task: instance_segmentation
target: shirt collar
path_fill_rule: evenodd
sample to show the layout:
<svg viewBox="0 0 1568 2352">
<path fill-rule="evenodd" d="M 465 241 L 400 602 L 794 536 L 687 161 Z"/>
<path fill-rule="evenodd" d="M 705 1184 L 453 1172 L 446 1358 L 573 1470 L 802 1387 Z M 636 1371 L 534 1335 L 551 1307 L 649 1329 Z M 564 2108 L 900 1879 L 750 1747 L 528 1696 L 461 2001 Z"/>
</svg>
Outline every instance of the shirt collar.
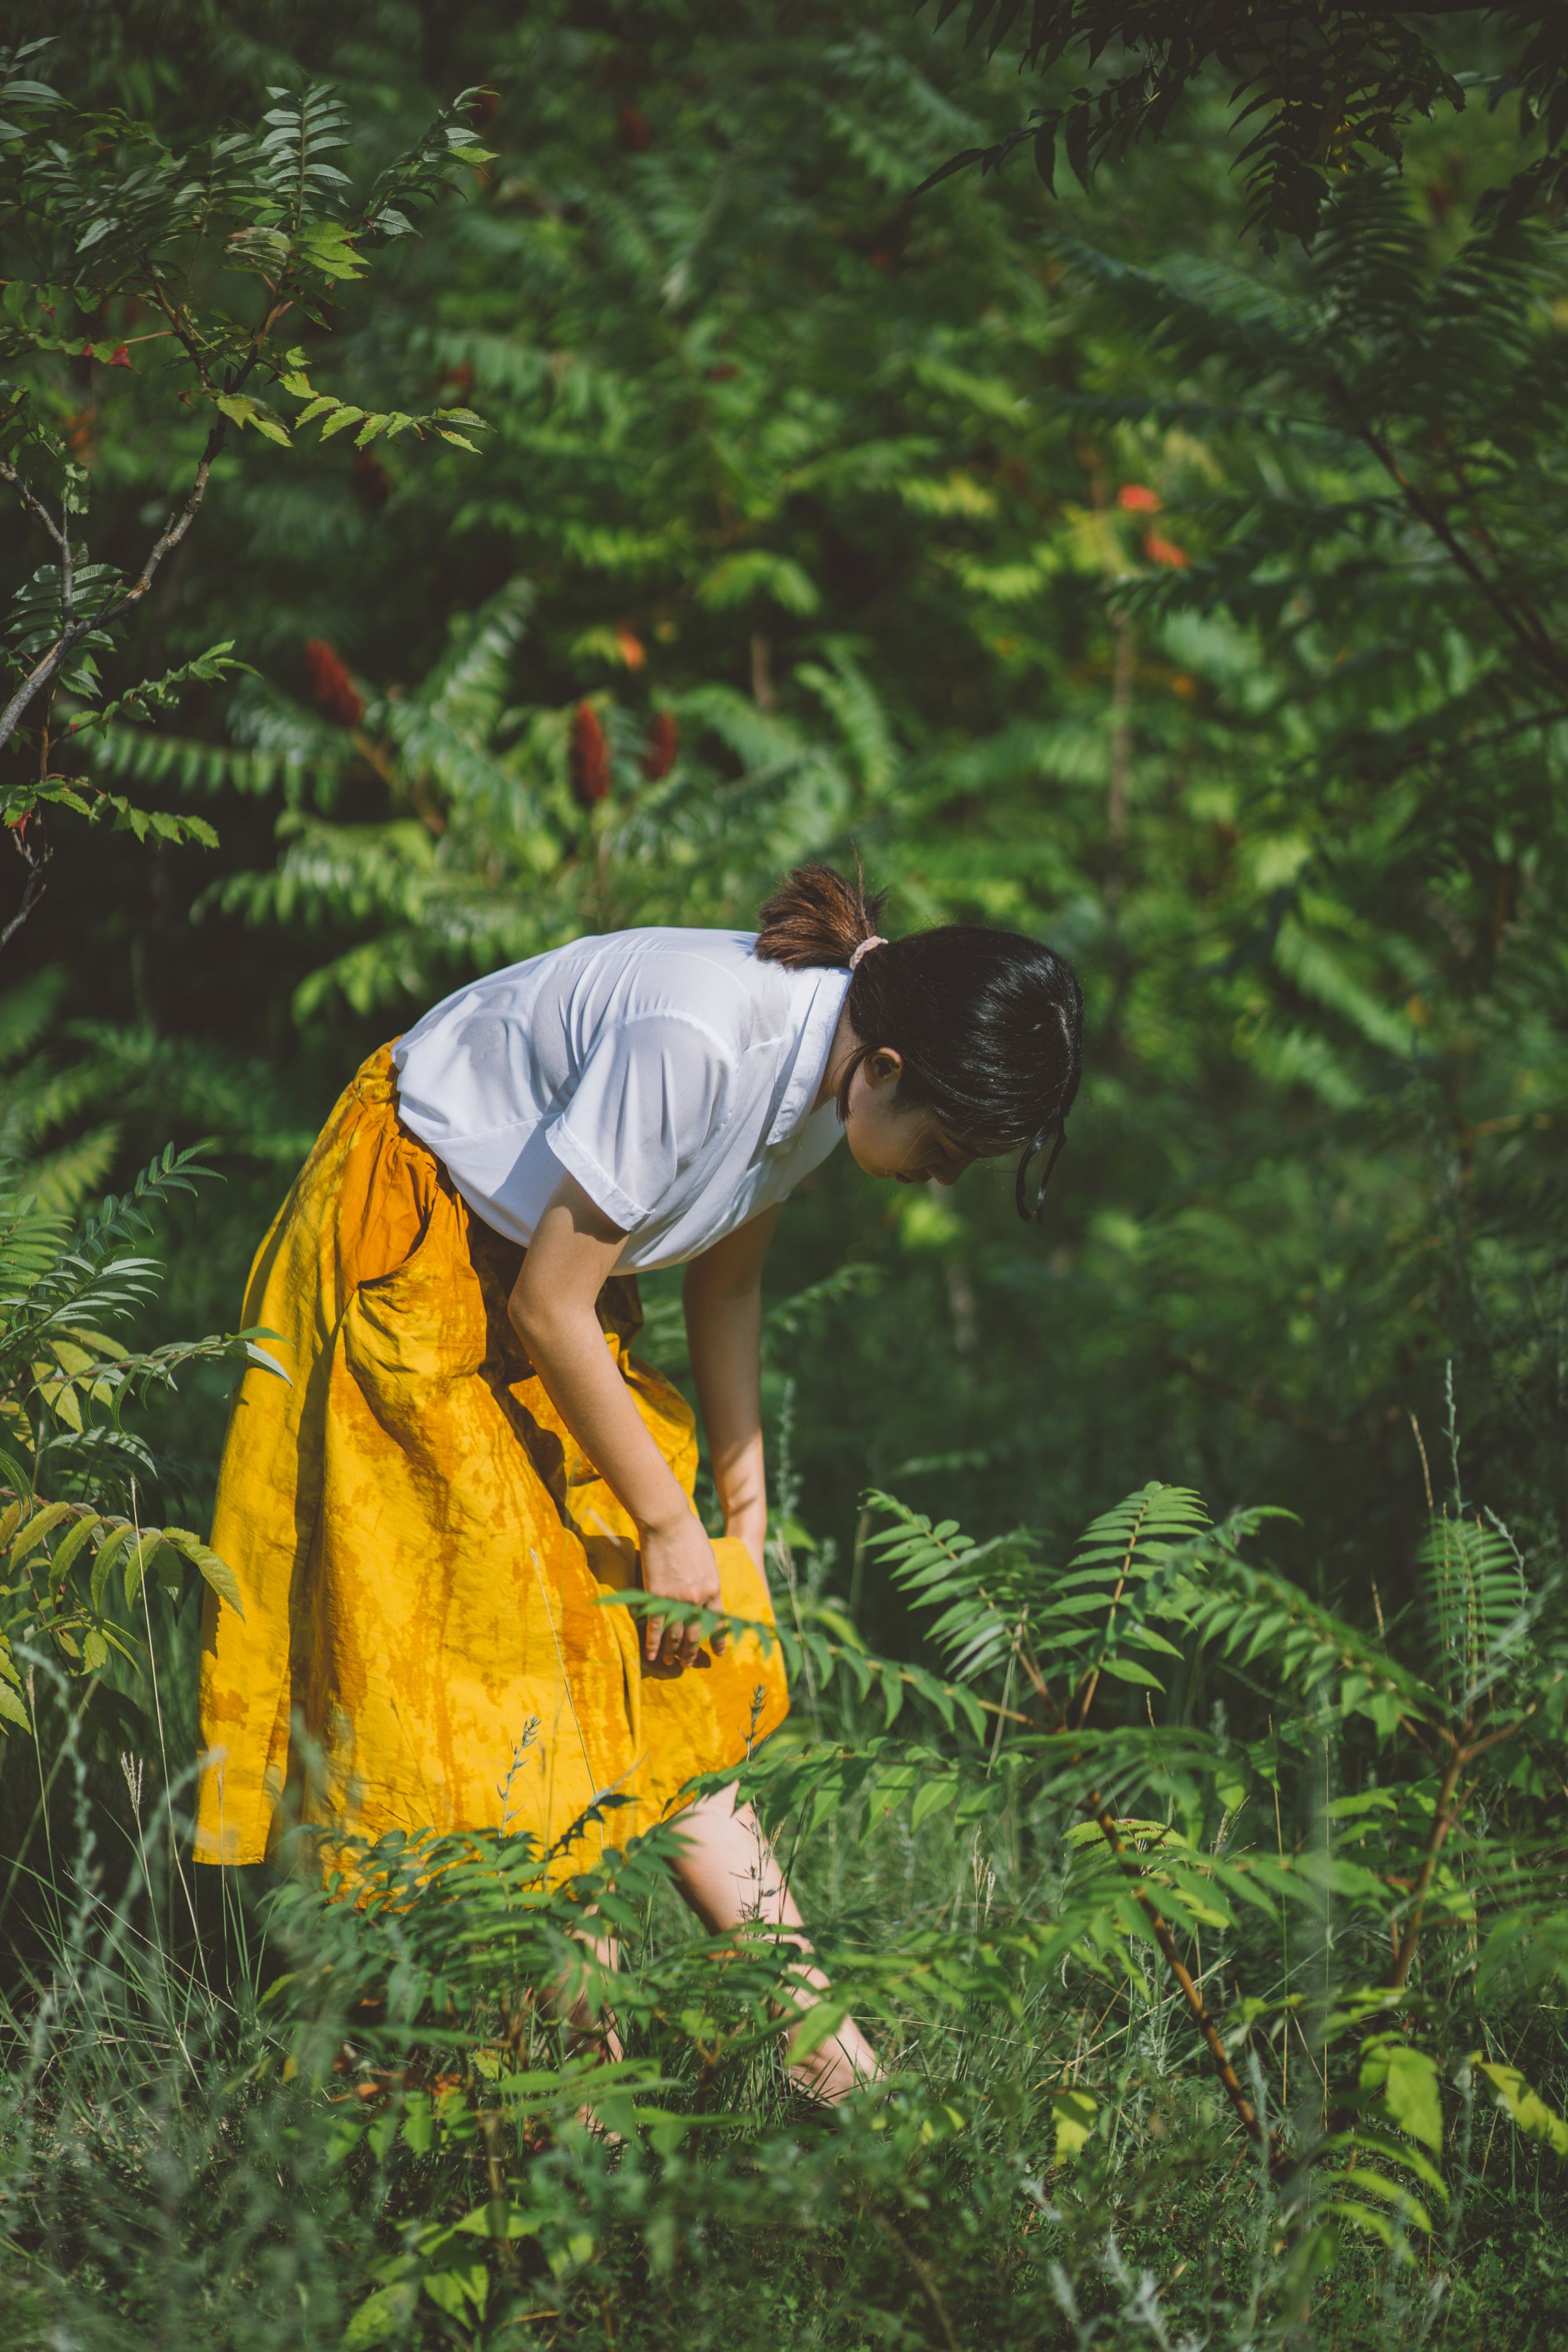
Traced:
<svg viewBox="0 0 1568 2352">
<path fill-rule="evenodd" d="M 825 1076 L 838 1018 L 848 991 L 850 974 L 840 967 L 823 967 L 797 1020 L 795 1049 L 778 1108 L 765 1140 L 768 1149 L 788 1139 L 807 1116 Z"/>
</svg>

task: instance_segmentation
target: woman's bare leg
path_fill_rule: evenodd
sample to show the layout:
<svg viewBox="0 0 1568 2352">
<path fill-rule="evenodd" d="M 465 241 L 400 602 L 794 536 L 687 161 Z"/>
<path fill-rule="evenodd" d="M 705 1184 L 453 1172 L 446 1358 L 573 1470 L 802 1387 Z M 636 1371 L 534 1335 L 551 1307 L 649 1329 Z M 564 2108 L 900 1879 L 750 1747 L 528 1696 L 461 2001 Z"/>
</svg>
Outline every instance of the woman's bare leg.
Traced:
<svg viewBox="0 0 1568 2352">
<path fill-rule="evenodd" d="M 590 1999 L 590 1986 L 577 1969 L 570 1969 L 543 1990 L 542 2000 L 547 2010 L 564 2022 L 567 2056 L 574 2060 L 589 2054 L 602 2063 L 617 2063 L 625 2053 L 613 2010 L 604 2001 L 602 1986 L 593 1988 L 599 1999 Z M 613 1936 L 597 1936 L 584 1930 L 577 1938 L 585 1960 L 591 1959 L 605 1975 L 614 1974 L 618 1966 L 618 1944 Z M 577 2109 L 577 2121 L 601 2135 L 609 2144 L 620 2145 L 620 2135 L 605 2130 L 590 2102 Z"/>
<path fill-rule="evenodd" d="M 684 1897 L 712 1934 L 754 1919 L 793 1932 L 787 1937 L 802 1953 L 795 2005 L 807 2011 L 829 1988 L 827 1977 L 813 1958 L 800 1914 L 751 1805 L 737 1803 L 734 1790 L 727 1789 L 694 1801 L 674 1823 L 683 1841 L 674 1869 Z M 882 2068 L 855 2020 L 847 2017 L 833 2034 L 789 2070 L 798 2082 L 819 2098 L 837 2104 L 858 2085 L 879 2079 Z"/>
<path fill-rule="evenodd" d="M 597 2044 L 607 2059 L 618 2061 L 624 2053 L 613 2011 L 603 1999 L 601 1987 L 598 2007 L 591 2001 L 588 1984 L 563 1977 L 549 1992 L 550 2004 L 558 2014 L 563 2014 L 569 2032 L 569 2046 L 573 2056 Z M 590 1957 L 605 1975 L 613 1975 L 618 1968 L 618 1945 L 613 1936 L 584 1933 L 578 1937 L 585 1958 Z"/>
</svg>

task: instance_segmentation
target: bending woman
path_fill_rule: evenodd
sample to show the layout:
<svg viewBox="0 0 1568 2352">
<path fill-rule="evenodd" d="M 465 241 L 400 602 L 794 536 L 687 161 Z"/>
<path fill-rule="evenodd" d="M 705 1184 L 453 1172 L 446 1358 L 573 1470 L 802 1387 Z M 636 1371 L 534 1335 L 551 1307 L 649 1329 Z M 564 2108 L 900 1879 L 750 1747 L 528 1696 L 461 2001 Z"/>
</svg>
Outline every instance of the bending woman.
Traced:
<svg viewBox="0 0 1568 2352">
<path fill-rule="evenodd" d="M 821 866 L 794 874 L 750 933 L 649 929 L 581 940 L 462 988 L 364 1065 L 340 1100 L 254 1262 L 243 1315 L 279 1335 L 289 1385 L 255 1369 L 239 1384 L 224 1455 L 212 1542 L 237 1575 L 245 1615 L 206 1596 L 197 1855 L 215 1864 L 261 1861 L 295 1817 L 341 1836 L 473 1830 L 531 1833 L 556 1876 L 681 1810 L 680 1888 L 712 1932 L 760 1916 L 789 1929 L 801 1922 L 752 1814 L 730 1795 L 682 1798 L 693 1776 L 736 1766 L 788 1711 L 782 1661 L 752 1634 L 700 1644 L 690 1626 L 595 1604 L 638 1583 L 650 1595 L 766 1622 L 766 1510 L 759 1362 L 762 1264 L 784 1200 L 843 1136 L 868 1175 L 950 1185 L 974 1159 L 1019 1150 L 1018 1207 L 1037 1153 L 1049 1172 L 1079 1076 L 1082 997 L 1069 965 L 1030 938 L 952 926 L 887 942 L 875 934 L 880 902 Z M 679 1391 L 629 1351 L 640 1321 L 635 1274 L 682 1263 L 689 1348 L 726 1534 L 711 1541 L 694 1510 L 694 1421 Z M 813 2087 L 838 2097 L 876 2063 L 849 2024 L 809 2062 Z"/>
</svg>

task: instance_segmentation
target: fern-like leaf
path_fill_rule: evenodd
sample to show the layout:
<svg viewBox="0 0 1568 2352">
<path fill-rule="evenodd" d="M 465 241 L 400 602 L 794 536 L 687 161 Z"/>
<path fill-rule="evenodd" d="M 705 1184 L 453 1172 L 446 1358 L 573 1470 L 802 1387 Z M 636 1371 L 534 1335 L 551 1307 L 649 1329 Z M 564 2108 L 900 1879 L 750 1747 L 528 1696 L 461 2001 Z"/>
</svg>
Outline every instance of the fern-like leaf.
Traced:
<svg viewBox="0 0 1568 2352">
<path fill-rule="evenodd" d="M 1426 1573 L 1426 1591 L 1439 1665 L 1451 1704 L 1462 1709 L 1496 1686 L 1521 1661 L 1530 1641 L 1535 1616 L 1518 1549 L 1501 1524 L 1488 1528 L 1479 1519 L 1436 1517 L 1417 1555 Z"/>
</svg>

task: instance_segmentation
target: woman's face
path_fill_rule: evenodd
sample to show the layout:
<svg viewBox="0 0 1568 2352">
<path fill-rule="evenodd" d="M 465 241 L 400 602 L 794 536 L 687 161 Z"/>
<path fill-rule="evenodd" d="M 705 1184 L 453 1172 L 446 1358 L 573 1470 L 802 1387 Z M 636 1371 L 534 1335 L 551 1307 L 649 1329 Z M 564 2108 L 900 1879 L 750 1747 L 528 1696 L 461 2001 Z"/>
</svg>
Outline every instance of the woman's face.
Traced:
<svg viewBox="0 0 1568 2352">
<path fill-rule="evenodd" d="M 909 1183 L 932 1182 L 952 1185 L 977 1155 L 948 1137 L 925 1106 L 897 1103 L 902 1056 L 889 1048 L 875 1052 L 858 1066 L 851 1081 L 845 1132 L 852 1157 L 866 1174 Z"/>
</svg>

